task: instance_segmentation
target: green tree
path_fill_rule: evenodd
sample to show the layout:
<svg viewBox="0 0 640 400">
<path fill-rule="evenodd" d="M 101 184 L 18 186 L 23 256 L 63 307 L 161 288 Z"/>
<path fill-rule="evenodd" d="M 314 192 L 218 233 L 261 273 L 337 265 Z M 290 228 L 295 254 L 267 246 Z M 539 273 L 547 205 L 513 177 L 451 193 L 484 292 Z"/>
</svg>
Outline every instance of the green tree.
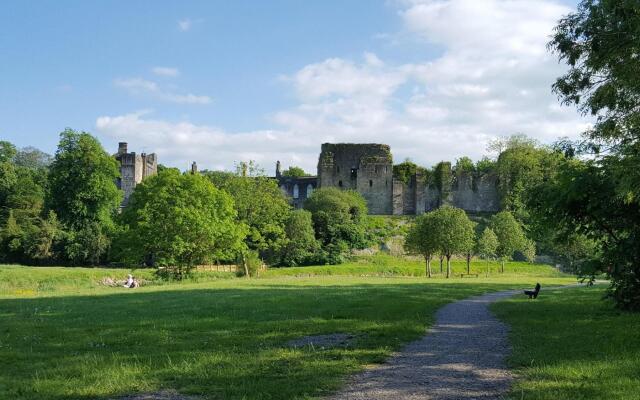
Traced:
<svg viewBox="0 0 640 400">
<path fill-rule="evenodd" d="M 69 239 L 67 256 L 75 263 L 98 263 L 105 257 L 109 246 L 109 237 L 114 228 L 113 219 L 118 211 L 122 195 L 114 183 L 119 175 L 116 160 L 106 152 L 96 138 L 85 132 L 78 132 L 68 129 L 61 133 L 58 148 L 50 168 L 49 179 L 49 188 L 47 202 L 50 209 L 54 210 L 65 229 L 69 231 Z"/>
<path fill-rule="evenodd" d="M 354 191 L 343 191 L 336 188 L 321 188 L 313 191 L 312 195 L 305 201 L 304 208 L 311 212 L 316 238 L 320 241 L 324 254 L 324 262 L 335 264 L 342 262 L 344 255 L 349 249 L 366 247 L 367 243 L 365 230 L 366 226 L 367 208 L 364 198 L 358 193 Z"/>
<path fill-rule="evenodd" d="M 451 257 L 457 254 L 462 255 L 466 254 L 473 249 L 475 241 L 475 224 L 471 221 L 463 210 L 449 206 L 444 206 L 432 212 L 434 221 L 434 225 L 438 227 L 433 238 L 435 244 L 441 253 L 446 258 L 447 264 L 447 278 L 451 277 Z"/>
<path fill-rule="evenodd" d="M 271 262 L 277 262 L 277 257 L 286 240 L 285 223 L 291 208 L 287 199 L 278 186 L 277 181 L 263 175 L 263 171 L 256 167 L 254 163 L 240 163 L 235 173 L 214 171 L 203 173 L 215 186 L 224 190 L 232 196 L 239 220 L 248 226 L 249 230 L 245 240 L 248 248 L 259 252 L 262 257 Z"/>
<path fill-rule="evenodd" d="M 521 226 L 510 211 L 502 211 L 493 216 L 490 225 L 498 239 L 498 246 L 496 254 L 501 259 L 501 271 L 504 272 L 504 265 L 505 261 L 511 259 L 515 252 L 524 248 L 526 244 L 526 238 Z"/>
<path fill-rule="evenodd" d="M 302 168 L 295 166 L 290 166 L 290 167 L 282 172 L 282 176 L 288 177 L 292 177 L 296 178 L 299 177 L 310 176 L 310 174 L 306 173 Z"/>
<path fill-rule="evenodd" d="M 170 168 L 155 176 L 149 177 L 136 187 L 129 200 L 128 205 L 121 215 L 122 229 L 115 244 L 117 256 L 124 261 L 139 264 L 146 262 L 173 272 L 179 279 L 190 272 L 196 265 L 217 260 L 233 260 L 238 252 L 244 248 L 242 243 L 246 230 L 245 225 L 237 222 L 237 216 L 231 196 L 217 188 L 202 175 L 182 174 Z"/>
<path fill-rule="evenodd" d="M 319 249 L 319 245 L 315 237 L 315 233 L 313 228 L 312 215 L 309 211 L 303 210 L 295 210 L 290 213 L 285 223 L 286 241 L 282 248 L 281 261 L 282 265 L 291 266 L 304 265 L 314 261 L 316 253 Z"/>
<path fill-rule="evenodd" d="M 476 171 L 475 165 L 474 164 L 472 160 L 468 157 L 465 156 L 460 158 L 457 161 L 454 169 L 456 173 L 471 173 Z"/>
<path fill-rule="evenodd" d="M 585 141 L 569 148 L 566 154 L 595 153 L 584 163 L 571 162 L 564 165 L 558 180 L 549 184 L 545 203 L 554 211 L 556 221 L 566 233 L 576 233 L 598 242 L 601 246 L 596 262 L 591 263 L 593 274 L 604 270 L 611 278 L 610 294 L 621 308 L 640 310 L 640 224 L 638 213 L 640 206 L 640 140 L 640 86 L 637 80 L 640 62 L 637 56 L 640 49 L 640 6 L 636 0 L 582 0 L 575 11 L 560 20 L 549 46 L 569 67 L 568 71 L 557 80 L 553 87 L 562 103 L 575 106 L 584 113 L 595 116 L 596 124 L 584 134 Z M 571 195 L 566 191 L 577 183 L 593 183 L 594 187 L 580 187 L 580 193 Z M 584 197 L 585 192 L 593 194 L 593 198 Z M 542 214 L 549 218 L 548 213 L 542 209 Z M 577 204 L 585 208 L 578 211 Z"/>
<path fill-rule="evenodd" d="M 408 232 L 405 239 L 405 248 L 409 253 L 418 254 L 424 257 L 426 270 L 425 269 L 426 276 L 430 278 L 432 275 L 431 262 L 433 255 L 437 253 L 439 249 L 438 245 L 435 241 L 439 227 L 436 225 L 437 221 L 434 217 L 434 213 L 425 213 L 416 218 L 415 222 L 411 227 Z"/>
<path fill-rule="evenodd" d="M 22 167 L 33 169 L 38 169 L 47 168 L 51 163 L 53 159 L 50 155 L 34 147 L 29 146 L 18 150 L 14 158 L 14 162 L 17 166 Z"/>
<path fill-rule="evenodd" d="M 498 249 L 499 244 L 497 236 L 491 228 L 486 227 L 477 242 L 477 246 L 476 251 L 480 256 L 482 258 L 487 261 L 487 274 L 488 272 L 488 263 L 490 259 L 496 257 Z"/>
</svg>

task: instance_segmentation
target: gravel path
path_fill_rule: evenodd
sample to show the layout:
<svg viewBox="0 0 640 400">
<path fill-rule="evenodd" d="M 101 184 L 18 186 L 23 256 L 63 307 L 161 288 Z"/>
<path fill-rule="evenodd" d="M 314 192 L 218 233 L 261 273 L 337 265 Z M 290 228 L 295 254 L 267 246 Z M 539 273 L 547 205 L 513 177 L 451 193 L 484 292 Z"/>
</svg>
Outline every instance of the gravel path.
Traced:
<svg viewBox="0 0 640 400">
<path fill-rule="evenodd" d="M 384 364 L 355 375 L 341 392 L 329 398 L 333 400 L 352 399 L 408 399 L 412 400 L 433 399 L 500 399 L 509 389 L 512 377 L 505 364 L 505 358 L 510 349 L 507 337 L 507 327 L 493 316 L 488 307 L 490 303 L 513 295 L 522 291 L 507 291 L 488 294 L 459 301 L 444 306 L 436 313 L 436 322 L 423 338 L 410 344 L 401 352 L 394 355 Z"/>
</svg>

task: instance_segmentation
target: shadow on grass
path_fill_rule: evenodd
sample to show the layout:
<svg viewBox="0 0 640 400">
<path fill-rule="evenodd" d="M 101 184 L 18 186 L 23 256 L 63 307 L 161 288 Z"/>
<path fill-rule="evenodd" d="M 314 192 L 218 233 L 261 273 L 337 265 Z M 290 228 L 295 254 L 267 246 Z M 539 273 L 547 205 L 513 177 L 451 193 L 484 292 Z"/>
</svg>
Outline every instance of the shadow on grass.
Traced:
<svg viewBox="0 0 640 400">
<path fill-rule="evenodd" d="M 77 296 L 0 300 L 0 398 L 23 399 L 80 399 L 113 398 L 139 392 L 151 392 L 171 387 L 182 393 L 200 395 L 204 398 L 247 398 L 258 399 L 314 397 L 324 395 L 337 388 L 343 378 L 367 364 L 379 362 L 404 344 L 421 336 L 437 308 L 448 302 L 508 286 L 492 284 L 429 284 L 419 283 L 319 285 L 272 284 L 267 282 L 238 288 L 202 288 L 128 292 L 95 296 Z M 293 349 L 283 346 L 287 341 L 308 335 L 327 334 L 337 332 L 355 334 L 359 339 L 348 348 L 320 349 L 309 347 Z"/>
</svg>

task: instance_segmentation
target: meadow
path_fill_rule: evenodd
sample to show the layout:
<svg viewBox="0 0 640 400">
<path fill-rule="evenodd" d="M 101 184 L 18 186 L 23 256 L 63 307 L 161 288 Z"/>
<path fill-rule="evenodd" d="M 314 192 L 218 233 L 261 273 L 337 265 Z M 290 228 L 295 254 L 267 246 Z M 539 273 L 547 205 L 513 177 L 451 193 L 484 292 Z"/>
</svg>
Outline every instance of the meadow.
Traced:
<svg viewBox="0 0 640 400">
<path fill-rule="evenodd" d="M 23 399 L 114 399 L 133 393 L 151 393 L 168 388 L 206 398 L 242 399 L 319 398 L 337 389 L 346 377 L 367 365 L 381 362 L 393 351 L 424 334 L 438 308 L 451 301 L 490 291 L 533 286 L 538 280 L 544 286 L 574 283 L 576 278 L 558 272 L 550 266 L 508 263 L 504 274 L 492 273 L 475 278 L 429 279 L 419 276 L 424 267 L 420 260 L 395 260 L 384 256 L 358 260 L 343 265 L 272 269 L 257 279 L 236 278 L 230 273 L 199 273 L 187 282 L 158 282 L 150 270 L 132 270 L 133 274 L 150 283 L 136 290 L 103 286 L 103 278 L 122 279 L 131 271 L 120 269 L 0 266 L 0 398 Z M 345 346 L 328 348 L 288 346 L 288 342 L 305 336 L 346 332 L 354 338 Z M 459 274 L 466 270 L 465 262 L 456 262 L 453 269 Z M 486 264 L 478 262 L 473 267 L 486 270 Z"/>
</svg>

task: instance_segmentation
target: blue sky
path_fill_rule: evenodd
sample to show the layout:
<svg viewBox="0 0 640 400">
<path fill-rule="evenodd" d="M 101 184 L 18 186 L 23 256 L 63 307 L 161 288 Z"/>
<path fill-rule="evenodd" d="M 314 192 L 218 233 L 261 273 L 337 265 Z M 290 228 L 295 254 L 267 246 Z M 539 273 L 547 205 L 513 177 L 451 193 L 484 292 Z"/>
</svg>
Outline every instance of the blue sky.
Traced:
<svg viewBox="0 0 640 400">
<path fill-rule="evenodd" d="M 186 168 L 191 159 L 208 168 L 231 168 L 235 160 L 254 159 L 269 169 L 276 159 L 313 170 L 322 141 L 371 141 L 389 143 L 397 160 L 409 157 L 426 165 L 464 155 L 480 158 L 489 139 L 519 131 L 548 142 L 559 136 L 576 136 L 588 123 L 570 109 L 554 109 L 548 86 L 562 70 L 553 57 L 540 52 L 556 19 L 576 6 L 574 2 L 547 0 L 434 0 L 362 1 L 268 1 L 199 2 L 115 1 L 5 1 L 0 12 L 0 138 L 22 146 L 32 145 L 53 153 L 60 131 L 66 127 L 93 132 L 111 152 L 119 140 L 128 141 L 132 150 L 158 152 L 162 163 Z"/>
</svg>

